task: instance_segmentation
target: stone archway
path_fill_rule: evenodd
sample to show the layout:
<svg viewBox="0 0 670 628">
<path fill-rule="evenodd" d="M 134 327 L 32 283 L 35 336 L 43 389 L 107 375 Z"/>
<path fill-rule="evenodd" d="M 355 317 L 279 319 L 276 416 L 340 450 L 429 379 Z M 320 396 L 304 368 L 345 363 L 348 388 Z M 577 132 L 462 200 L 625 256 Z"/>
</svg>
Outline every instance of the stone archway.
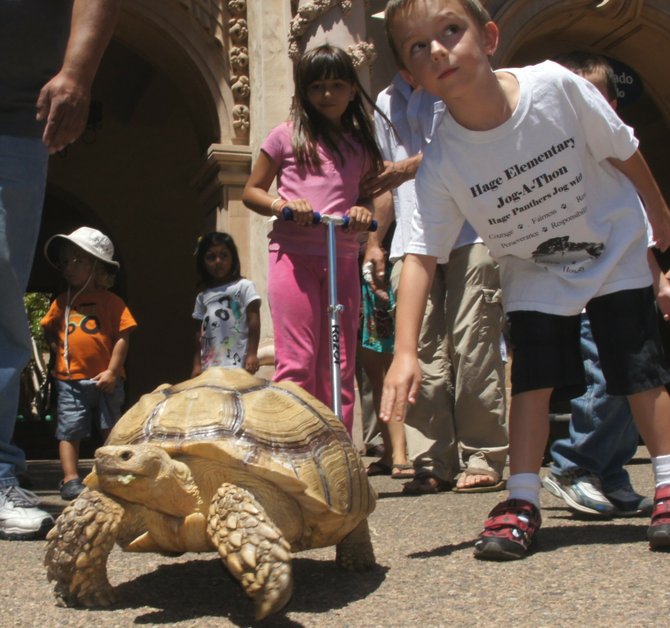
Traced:
<svg viewBox="0 0 670 628">
<path fill-rule="evenodd" d="M 579 49 L 598 53 L 629 66 L 641 79 L 644 90 L 638 101 L 618 111 L 622 118 L 636 129 L 642 149 L 666 196 L 670 195 L 670 177 L 665 167 L 666 147 L 670 138 L 670 86 L 667 80 L 667 69 L 664 61 L 670 53 L 670 5 L 662 0 L 604 0 L 596 4 L 590 0 L 580 0 L 523 2 L 506 0 L 487 4 L 501 30 L 501 44 L 493 61 L 497 67 L 524 65 L 550 58 L 559 53 Z"/>
</svg>

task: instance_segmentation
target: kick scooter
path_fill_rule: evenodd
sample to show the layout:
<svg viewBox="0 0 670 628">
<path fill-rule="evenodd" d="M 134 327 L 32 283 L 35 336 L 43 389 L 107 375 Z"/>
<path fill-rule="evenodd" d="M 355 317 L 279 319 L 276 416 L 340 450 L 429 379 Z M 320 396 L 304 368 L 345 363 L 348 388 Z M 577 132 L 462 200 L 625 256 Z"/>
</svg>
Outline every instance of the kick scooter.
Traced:
<svg viewBox="0 0 670 628">
<path fill-rule="evenodd" d="M 349 216 L 342 217 L 326 215 L 322 215 L 317 212 L 313 212 L 313 224 L 325 224 L 327 228 L 327 254 L 329 305 L 328 304 L 331 359 L 331 393 L 333 413 L 341 420 L 343 419 L 342 407 L 341 384 L 340 351 L 340 316 L 345 307 L 338 302 L 337 285 L 337 264 L 335 227 L 340 226 L 346 228 L 349 223 Z M 283 220 L 293 220 L 293 213 L 290 207 L 283 207 L 282 212 Z M 367 231 L 377 231 L 377 222 L 373 220 Z"/>
</svg>

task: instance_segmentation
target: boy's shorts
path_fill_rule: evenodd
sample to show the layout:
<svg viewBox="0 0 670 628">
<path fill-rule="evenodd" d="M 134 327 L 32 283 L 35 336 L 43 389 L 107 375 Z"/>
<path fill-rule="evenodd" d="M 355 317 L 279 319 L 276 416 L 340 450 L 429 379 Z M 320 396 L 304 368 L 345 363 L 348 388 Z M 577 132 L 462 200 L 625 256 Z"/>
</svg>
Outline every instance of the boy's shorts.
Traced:
<svg viewBox="0 0 670 628">
<path fill-rule="evenodd" d="M 653 292 L 650 287 L 617 292 L 592 299 L 587 305 L 586 309 L 595 343 L 598 349 L 601 368 L 606 380 L 606 390 L 611 395 L 630 395 L 663 386 L 670 381 L 670 372 L 667 368 L 659 332 Z M 553 387 L 552 402 L 581 396 L 586 390 L 583 361 L 580 349 L 580 315 L 562 316 L 530 311 L 514 311 L 509 314 L 511 344 L 513 353 L 512 368 L 512 394 Z"/>
<path fill-rule="evenodd" d="M 121 415 L 121 411 L 124 398 L 124 388 L 122 380 L 118 380 L 114 390 L 110 393 L 105 393 L 101 391 L 93 380 L 56 380 L 57 392 L 57 427 L 55 435 L 58 440 L 77 441 L 90 437 L 93 420 L 95 420 L 100 430 L 111 429 Z"/>
</svg>

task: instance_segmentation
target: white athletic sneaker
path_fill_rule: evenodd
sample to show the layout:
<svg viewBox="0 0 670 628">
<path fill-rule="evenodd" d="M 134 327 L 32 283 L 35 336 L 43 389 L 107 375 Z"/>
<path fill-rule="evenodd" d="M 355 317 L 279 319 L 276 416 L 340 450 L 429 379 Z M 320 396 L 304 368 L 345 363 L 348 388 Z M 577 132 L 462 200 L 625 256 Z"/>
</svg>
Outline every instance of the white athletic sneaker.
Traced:
<svg viewBox="0 0 670 628">
<path fill-rule="evenodd" d="M 0 489 L 0 539 L 17 540 L 28 540 L 43 537 L 53 525 L 54 521 L 50 514 L 37 507 L 38 500 L 37 496 L 30 492 L 17 486 L 11 486 Z"/>
<path fill-rule="evenodd" d="M 542 479 L 543 487 L 555 496 L 563 499 L 572 510 L 599 517 L 612 517 L 616 511 L 615 507 L 603 493 L 600 481 L 596 476 L 585 474 L 580 475 L 572 474 L 556 475 L 550 473 Z"/>
</svg>

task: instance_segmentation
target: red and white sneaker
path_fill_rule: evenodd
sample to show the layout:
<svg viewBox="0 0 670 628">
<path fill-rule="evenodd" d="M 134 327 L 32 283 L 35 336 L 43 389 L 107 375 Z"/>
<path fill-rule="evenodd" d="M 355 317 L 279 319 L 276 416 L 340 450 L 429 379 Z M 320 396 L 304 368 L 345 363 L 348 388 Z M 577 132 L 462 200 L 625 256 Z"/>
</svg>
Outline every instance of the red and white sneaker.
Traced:
<svg viewBox="0 0 670 628">
<path fill-rule="evenodd" d="M 670 549 L 670 485 L 663 485 L 655 490 L 654 503 L 651 520 L 651 524 L 647 531 L 647 536 L 651 550 L 662 549 Z"/>
<path fill-rule="evenodd" d="M 539 509 L 532 503 L 522 499 L 510 499 L 500 503 L 489 513 L 489 517 L 484 524 L 484 530 L 475 543 L 475 558 L 486 560 L 516 560 L 526 556 L 537 532 L 541 524 L 541 517 Z"/>
</svg>

